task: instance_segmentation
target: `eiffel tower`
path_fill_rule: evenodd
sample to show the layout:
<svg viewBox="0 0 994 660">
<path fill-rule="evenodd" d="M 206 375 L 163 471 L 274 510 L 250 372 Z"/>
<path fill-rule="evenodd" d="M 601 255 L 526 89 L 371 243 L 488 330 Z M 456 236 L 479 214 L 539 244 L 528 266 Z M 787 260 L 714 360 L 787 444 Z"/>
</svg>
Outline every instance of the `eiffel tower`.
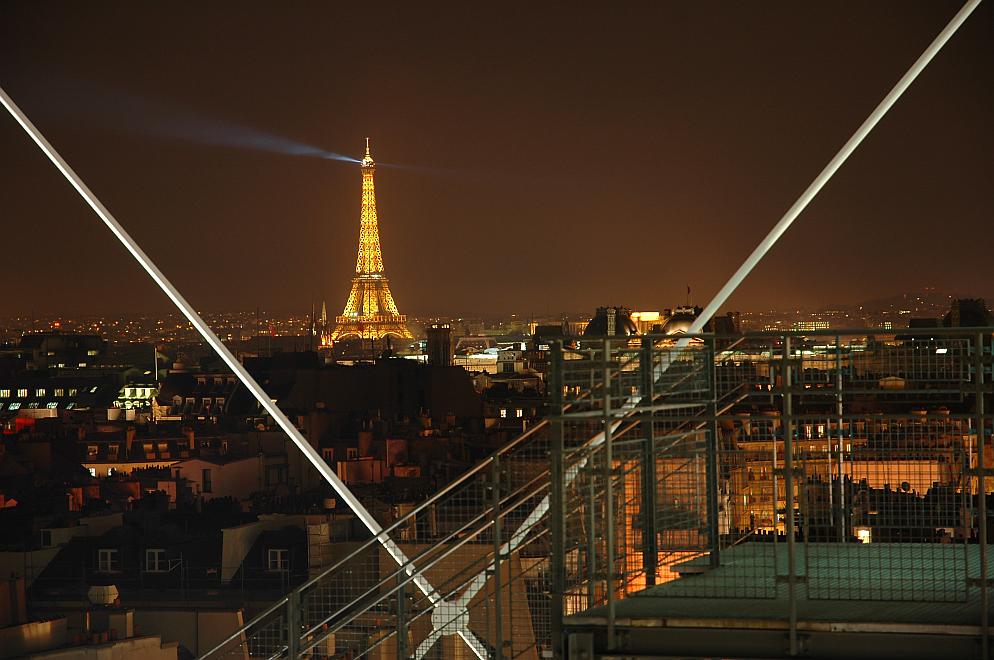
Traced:
<svg viewBox="0 0 994 660">
<path fill-rule="evenodd" d="M 342 314 L 336 318 L 336 325 L 329 338 L 332 342 L 350 338 L 367 339 L 381 339 L 388 336 L 409 339 L 414 337 L 406 325 L 406 316 L 399 313 L 389 288 L 388 280 L 385 276 L 379 238 L 374 186 L 375 163 L 370 155 L 369 138 L 366 138 L 366 153 L 361 163 L 362 179 L 362 197 L 360 231 L 356 269 L 350 294 Z"/>
</svg>

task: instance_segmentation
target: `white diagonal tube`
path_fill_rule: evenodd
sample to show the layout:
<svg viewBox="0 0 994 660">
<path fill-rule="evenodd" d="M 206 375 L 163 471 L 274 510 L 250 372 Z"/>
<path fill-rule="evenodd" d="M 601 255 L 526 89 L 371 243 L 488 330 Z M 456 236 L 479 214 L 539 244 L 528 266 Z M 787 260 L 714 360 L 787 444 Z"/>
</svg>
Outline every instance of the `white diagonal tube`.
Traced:
<svg viewBox="0 0 994 660">
<path fill-rule="evenodd" d="M 687 334 L 698 334 L 748 275 L 866 137 L 980 3 L 981 0 L 969 0 L 951 20 L 845 144 L 707 305 L 688 330 Z M 514 552 L 550 507 L 547 495 L 517 528 L 510 538 L 500 549 L 501 553 Z M 482 575 L 473 580 L 461 599 L 467 603 L 481 590 L 486 581 L 486 575 Z M 626 413 L 634 410 L 641 399 L 640 395 L 626 398 L 618 412 Z M 564 475 L 565 484 L 570 484 L 586 461 L 584 457 Z M 671 357 L 666 364 L 662 362 L 654 367 L 654 376 L 657 380 L 673 362 Z M 602 430 L 589 441 L 589 447 L 599 446 L 604 440 L 605 434 Z M 674 357 L 689 344 L 689 339 L 680 339 L 675 346 Z M 621 419 L 610 422 L 612 432 L 620 426 Z"/>
<path fill-rule="evenodd" d="M 0 101 L 19 124 L 153 280 L 190 322 L 209 345 L 222 359 L 325 479 L 350 507 L 393 559 L 402 567 L 409 565 L 409 560 L 400 548 L 387 535 L 381 535 L 383 528 L 334 472 L 266 393 L 142 249 L 20 109 L 4 90 L 0 87 Z M 407 571 L 413 575 L 416 586 L 433 602 L 441 599 L 425 578 L 408 567 Z"/>
<path fill-rule="evenodd" d="M 710 318 L 715 314 L 753 269 L 820 191 L 930 62 L 979 4 L 981 0 L 969 0 L 951 20 L 845 144 L 796 201 L 703 310 L 688 330 L 688 334 L 700 333 Z"/>
</svg>

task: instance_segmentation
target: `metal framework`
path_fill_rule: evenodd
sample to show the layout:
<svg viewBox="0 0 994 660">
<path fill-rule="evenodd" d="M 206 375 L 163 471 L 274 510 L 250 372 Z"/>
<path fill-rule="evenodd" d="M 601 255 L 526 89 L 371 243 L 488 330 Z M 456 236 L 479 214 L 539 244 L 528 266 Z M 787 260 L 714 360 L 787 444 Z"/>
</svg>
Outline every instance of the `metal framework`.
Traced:
<svg viewBox="0 0 994 660">
<path fill-rule="evenodd" d="M 900 648 L 902 657 L 988 657 L 990 480 L 989 459 L 994 417 L 988 409 L 994 365 L 992 328 L 947 328 L 916 331 L 860 330 L 780 335 L 763 333 L 727 338 L 704 336 L 686 348 L 673 341 L 603 342 L 585 361 L 562 361 L 558 370 L 564 410 L 555 420 L 553 500 L 571 504 L 550 509 L 552 531 L 562 552 L 551 553 L 553 593 L 562 593 L 561 610 L 551 615 L 563 622 L 569 652 L 589 657 L 658 654 L 715 657 L 891 657 Z M 584 441 L 592 418 L 615 431 L 597 445 Z M 602 392 L 578 398 L 594 371 L 613 384 Z M 644 378 L 661 362 L 669 365 L 664 380 Z M 642 395 L 634 411 L 616 405 L 634 393 Z"/>
<path fill-rule="evenodd" d="M 400 314 L 389 288 L 389 282 L 385 275 L 379 235 L 374 184 L 375 163 L 370 155 L 369 138 L 366 138 L 366 153 L 361 163 L 362 177 L 362 198 L 359 242 L 355 274 L 350 293 L 342 314 L 336 318 L 336 325 L 329 337 L 330 342 L 349 338 L 370 339 L 381 339 L 387 336 L 409 339 L 413 337 L 406 325 L 406 317 Z"/>
<path fill-rule="evenodd" d="M 457 571 L 438 576 L 446 587 L 432 588 L 424 573 L 442 565 L 443 560 L 453 554 L 449 544 L 439 543 L 419 553 L 412 561 L 387 534 L 399 529 L 400 521 L 385 530 L 355 498 L 171 284 L 1 89 L 0 99 L 18 122 L 202 335 L 329 482 L 350 505 L 374 536 L 371 542 L 382 547 L 388 557 L 400 567 L 393 577 L 398 586 L 387 590 L 387 595 L 395 596 L 397 613 L 406 613 L 406 585 L 413 583 L 425 598 L 420 613 L 431 611 L 431 631 L 418 648 L 417 657 L 424 656 L 445 634 L 456 633 L 478 657 L 504 657 L 503 642 L 488 648 L 483 635 L 473 632 L 469 608 L 490 582 L 494 582 L 492 597 L 485 600 L 496 604 L 492 626 L 501 631 L 502 562 L 517 554 L 519 573 L 527 571 L 521 561 L 530 546 L 550 543 L 546 515 L 550 506 L 564 506 L 548 488 L 561 476 L 571 483 L 582 472 L 583 464 L 561 474 L 545 475 L 511 489 L 501 488 L 501 474 L 496 475 L 490 487 L 494 498 L 489 518 L 478 511 L 456 531 L 457 549 L 486 533 L 494 540 L 492 562 L 462 562 Z M 347 336 L 341 326 L 351 327 L 357 337 L 410 336 L 403 316 L 398 314 L 383 273 L 376 220 L 372 160 L 368 146 L 363 163 L 363 210 L 356 278 L 344 314 L 338 318 L 334 338 Z M 970 0 L 945 29 L 729 281 L 701 315 L 700 325 L 719 307 L 851 153 L 978 4 L 979 0 Z M 283 632 L 277 653 L 297 657 L 305 642 L 309 653 L 317 654 L 318 644 L 334 638 L 327 628 L 336 617 L 353 611 L 352 622 L 370 608 L 355 609 L 369 600 L 351 599 L 330 616 L 321 615 L 318 624 L 308 627 L 301 608 L 302 588 L 285 597 L 221 646 L 240 639 L 247 644 L 250 628 L 271 629 L 274 614 Z M 586 442 L 589 446 L 610 445 L 612 436 L 628 428 L 626 420 L 643 399 L 633 393 L 615 410 L 624 413 L 597 432 Z M 423 513 L 474 483 L 481 470 L 474 470 L 415 510 Z M 655 364 L 651 372 L 654 381 L 667 377 L 670 362 Z M 547 574 L 549 547 L 545 548 L 546 561 L 529 562 L 527 570 Z M 307 585 L 327 605 L 328 590 L 317 579 Z M 405 649 L 408 622 L 402 619 L 396 643 Z M 519 450 L 526 443 L 520 438 L 508 447 Z M 558 636 L 551 631 L 553 650 L 558 650 Z M 483 465 L 499 465 L 499 454 Z M 382 585 L 364 596 L 380 595 Z M 534 441 L 539 434 L 529 433 L 522 437 Z M 475 563 L 482 567 L 479 573 L 470 572 Z M 554 543 L 560 532 L 553 528 L 551 536 Z M 295 633 L 303 627 L 306 631 L 303 638 Z M 507 566 L 508 579 L 511 583 L 512 568 Z M 563 593 L 552 591 L 553 601 Z M 433 553 L 441 553 L 434 561 L 429 561 Z M 508 606 L 515 600 L 511 589 Z M 548 422 L 535 428 L 548 429 Z M 532 648 L 539 648 L 536 635 Z M 412 524 L 413 517 L 400 519 Z M 553 626 L 556 616 L 545 623 Z M 599 387 L 592 383 L 590 393 Z"/>
<path fill-rule="evenodd" d="M 313 447 L 195 310 L 151 259 L 34 125 L 4 90 L 0 87 L 0 102 L 42 151 L 70 183 L 101 220 L 214 350 L 260 404 L 337 493 L 345 501 L 391 559 L 399 566 L 409 566 L 409 559 L 383 530 L 382 526 L 339 478 Z M 432 602 L 437 602 L 441 599 L 424 577 L 412 573 L 414 585 Z M 475 640 L 467 637 L 466 642 L 480 658 L 484 656 Z"/>
</svg>

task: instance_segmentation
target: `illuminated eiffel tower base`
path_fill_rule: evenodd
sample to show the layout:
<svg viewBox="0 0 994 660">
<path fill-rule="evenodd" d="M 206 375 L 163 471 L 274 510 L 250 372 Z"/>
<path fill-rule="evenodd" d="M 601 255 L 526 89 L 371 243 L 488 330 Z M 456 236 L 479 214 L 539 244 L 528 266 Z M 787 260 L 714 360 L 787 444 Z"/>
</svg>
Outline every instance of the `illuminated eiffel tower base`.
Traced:
<svg viewBox="0 0 994 660">
<path fill-rule="evenodd" d="M 335 319 L 335 327 L 326 337 L 326 344 L 347 339 L 379 340 L 389 336 L 409 340 L 414 337 L 407 327 L 405 315 L 400 314 L 389 288 L 389 282 L 385 275 L 379 237 L 374 184 L 375 163 L 370 154 L 369 141 L 367 137 L 365 156 L 361 162 L 362 178 L 362 199 L 360 233 L 356 270 L 350 294 L 342 314 Z"/>
</svg>

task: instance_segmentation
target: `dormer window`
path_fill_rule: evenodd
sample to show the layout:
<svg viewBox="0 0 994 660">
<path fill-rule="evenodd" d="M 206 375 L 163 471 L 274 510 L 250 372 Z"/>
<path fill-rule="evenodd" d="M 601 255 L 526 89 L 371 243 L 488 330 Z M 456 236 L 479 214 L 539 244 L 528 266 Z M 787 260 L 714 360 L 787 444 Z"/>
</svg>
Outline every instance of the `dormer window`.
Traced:
<svg viewBox="0 0 994 660">
<path fill-rule="evenodd" d="M 146 572 L 167 572 L 166 550 L 161 548 L 147 548 L 145 554 L 145 568 Z"/>
<path fill-rule="evenodd" d="M 267 565 L 267 569 L 272 572 L 286 572 L 289 568 L 289 550 L 284 548 L 272 548 L 268 550 Z"/>
<path fill-rule="evenodd" d="M 119 552 L 117 549 L 103 548 L 98 550 L 97 563 L 97 570 L 100 572 L 120 572 L 120 567 Z"/>
</svg>

